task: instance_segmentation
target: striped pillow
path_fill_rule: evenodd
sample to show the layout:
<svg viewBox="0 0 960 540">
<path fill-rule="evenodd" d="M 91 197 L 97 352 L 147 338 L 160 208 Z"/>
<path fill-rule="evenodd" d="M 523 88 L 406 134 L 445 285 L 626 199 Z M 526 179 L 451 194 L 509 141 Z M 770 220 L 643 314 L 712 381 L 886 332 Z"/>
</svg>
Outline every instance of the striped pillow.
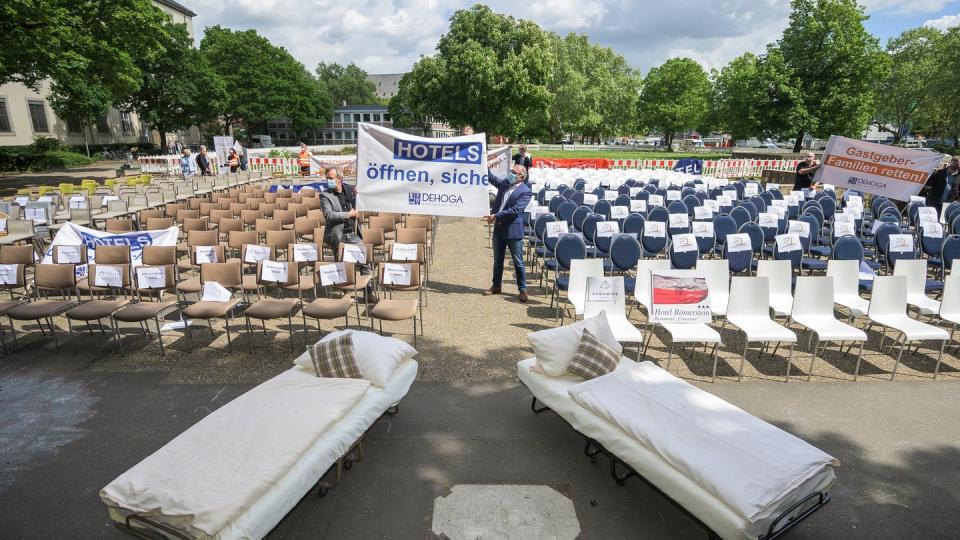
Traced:
<svg viewBox="0 0 960 540">
<path fill-rule="evenodd" d="M 588 380 L 610 373 L 619 365 L 620 353 L 596 338 L 589 330 L 583 329 L 579 346 L 567 368 L 568 372 Z"/>
<path fill-rule="evenodd" d="M 318 377 L 327 378 L 348 378 L 361 379 L 362 375 L 353 352 L 352 333 L 346 333 L 336 338 L 328 341 L 317 342 L 310 350 L 310 356 Z"/>
</svg>

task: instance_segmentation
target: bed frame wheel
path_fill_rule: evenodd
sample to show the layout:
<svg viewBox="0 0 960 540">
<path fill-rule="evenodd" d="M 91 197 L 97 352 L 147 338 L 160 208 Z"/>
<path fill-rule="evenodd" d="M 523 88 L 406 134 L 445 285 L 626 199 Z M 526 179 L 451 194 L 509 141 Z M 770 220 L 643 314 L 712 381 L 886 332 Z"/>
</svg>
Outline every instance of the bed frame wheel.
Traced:
<svg viewBox="0 0 960 540">
<path fill-rule="evenodd" d="M 396 416 L 399 412 L 399 404 L 395 404 L 387 409 L 386 412 L 387 415 L 393 417 L 391 416 Z"/>
</svg>

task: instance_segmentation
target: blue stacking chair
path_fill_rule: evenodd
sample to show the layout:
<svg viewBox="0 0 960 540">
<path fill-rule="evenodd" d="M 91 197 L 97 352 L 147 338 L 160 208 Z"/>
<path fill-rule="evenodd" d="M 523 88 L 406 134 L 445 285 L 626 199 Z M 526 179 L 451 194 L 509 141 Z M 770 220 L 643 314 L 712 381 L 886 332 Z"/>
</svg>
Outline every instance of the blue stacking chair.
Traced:
<svg viewBox="0 0 960 540">
<path fill-rule="evenodd" d="M 561 204 L 569 200 L 562 196 L 557 196 L 551 199 L 547 205 L 549 210 L 552 214 L 556 215 Z"/>
<path fill-rule="evenodd" d="M 551 308 L 554 304 L 554 300 L 559 300 L 559 292 L 568 290 L 569 286 L 569 272 L 572 260 L 582 259 L 586 259 L 586 247 L 583 241 L 579 236 L 572 234 L 561 235 L 555 247 L 555 258 L 553 258 L 555 270 L 554 285 L 551 296 Z"/>
<path fill-rule="evenodd" d="M 629 196 L 630 189 L 631 185 L 629 180 L 622 185 L 618 187 L 617 191 L 618 195 L 625 195 Z"/>
<path fill-rule="evenodd" d="M 942 262 L 941 271 L 941 279 L 945 281 L 948 271 L 952 272 L 952 264 L 955 259 L 960 259 L 960 235 L 952 234 L 945 238 L 941 248 L 941 252 L 940 257 Z"/>
<path fill-rule="evenodd" d="M 635 289 L 636 282 L 634 277 L 630 276 L 629 272 L 635 268 L 639 260 L 642 256 L 642 248 L 638 240 L 630 234 L 621 234 L 615 236 L 610 246 L 610 259 L 612 267 L 612 273 L 618 273 L 624 276 L 625 290 L 627 294 L 632 293 Z"/>
<path fill-rule="evenodd" d="M 570 198 L 576 205 L 576 206 L 580 206 L 584 204 L 584 192 L 576 189 Z"/>
<path fill-rule="evenodd" d="M 739 206 L 731 209 L 730 215 L 736 223 L 737 229 L 741 227 L 746 223 L 751 221 L 751 216 L 749 211 L 745 208 Z"/>
<path fill-rule="evenodd" d="M 673 251 L 672 244 L 669 251 L 669 256 L 671 263 L 672 269 L 686 270 L 695 268 L 699 255 L 699 250 L 680 252 Z"/>
<path fill-rule="evenodd" d="M 577 179 L 574 183 L 573 189 L 577 191 L 584 191 L 586 186 L 586 181 L 581 179 Z"/>
<path fill-rule="evenodd" d="M 875 242 L 877 249 L 877 256 L 882 257 L 882 261 L 886 262 L 886 253 L 889 241 L 889 236 L 892 234 L 901 234 L 901 228 L 899 223 L 885 222 L 877 229 L 875 236 Z"/>
<path fill-rule="evenodd" d="M 663 252 L 666 246 L 667 240 L 666 234 L 662 237 L 654 237 L 646 236 L 646 232 L 651 222 L 655 222 L 660 223 L 666 233 L 668 222 L 651 218 L 644 224 L 644 232 L 641 236 L 641 245 L 643 248 L 645 258 L 656 257 Z"/>
<path fill-rule="evenodd" d="M 722 249 L 723 251 L 723 258 L 728 261 L 728 267 L 732 275 L 733 274 L 738 274 L 751 270 L 753 259 L 753 251 L 747 250 L 736 252 L 728 252 L 726 243 L 725 242 Z"/>
<path fill-rule="evenodd" d="M 714 253 L 716 246 L 716 235 L 714 234 L 709 236 L 696 236 L 698 246 L 698 250 L 701 255 L 708 255 Z M 694 234 L 696 225 L 693 226 Z"/>
<path fill-rule="evenodd" d="M 919 233 L 920 248 L 923 254 L 927 255 L 928 265 L 937 266 L 942 266 L 942 260 L 940 259 L 942 247 L 944 241 L 943 235 L 939 238 L 924 236 L 924 230 L 921 226 Z"/>
<path fill-rule="evenodd" d="M 557 221 L 556 217 L 551 214 L 540 214 L 534 222 L 534 232 L 536 244 L 531 259 L 531 264 L 536 263 L 538 256 L 545 261 L 553 256 L 552 247 L 548 248 L 545 236 L 547 223 Z"/>
<path fill-rule="evenodd" d="M 564 201 L 559 207 L 557 211 L 557 217 L 562 220 L 567 222 L 569 227 L 573 224 L 572 220 L 574 212 L 577 210 L 578 206 L 575 202 L 571 201 Z"/>
<path fill-rule="evenodd" d="M 759 212 L 755 204 L 752 201 L 746 200 L 741 202 L 738 208 L 744 208 L 748 212 L 750 217 L 750 221 L 757 221 Z"/>
<path fill-rule="evenodd" d="M 573 230 L 578 231 L 582 231 L 583 222 L 585 219 L 591 212 L 589 208 L 585 206 L 579 206 L 575 211 L 572 217 L 572 224 Z"/>
<path fill-rule="evenodd" d="M 631 199 L 629 194 L 625 194 L 621 193 L 614 202 L 614 206 L 624 206 L 629 207 Z M 621 186 L 624 187 L 626 186 Z"/>
<path fill-rule="evenodd" d="M 610 220 L 610 209 L 612 205 L 609 201 L 601 199 L 594 205 L 593 212 L 604 216 L 605 219 Z"/>
<path fill-rule="evenodd" d="M 592 257 L 596 255 L 595 248 L 593 244 L 596 231 L 596 223 L 604 220 L 603 216 L 599 214 L 591 213 L 584 219 L 582 232 L 583 232 L 588 256 Z"/>
<path fill-rule="evenodd" d="M 952 224 L 956 216 L 960 215 L 960 202 L 953 202 L 948 205 L 944 213 L 945 223 L 953 225 Z M 951 233 L 954 232 L 951 228 Z"/>
<path fill-rule="evenodd" d="M 786 260 L 790 261 L 792 271 L 796 273 L 800 273 L 802 266 L 803 252 L 802 248 L 795 250 L 781 252 L 775 242 L 774 244 L 773 258 L 776 260 Z"/>
<path fill-rule="evenodd" d="M 738 226 L 735 220 L 729 214 L 716 214 L 713 219 L 716 244 L 716 250 L 718 253 L 722 251 L 723 245 L 725 244 L 727 235 L 736 233 Z"/>
<path fill-rule="evenodd" d="M 623 233 L 632 234 L 636 234 L 638 238 L 642 234 L 645 221 L 645 218 L 640 214 L 636 213 L 632 213 L 625 219 L 621 229 Z"/>
</svg>

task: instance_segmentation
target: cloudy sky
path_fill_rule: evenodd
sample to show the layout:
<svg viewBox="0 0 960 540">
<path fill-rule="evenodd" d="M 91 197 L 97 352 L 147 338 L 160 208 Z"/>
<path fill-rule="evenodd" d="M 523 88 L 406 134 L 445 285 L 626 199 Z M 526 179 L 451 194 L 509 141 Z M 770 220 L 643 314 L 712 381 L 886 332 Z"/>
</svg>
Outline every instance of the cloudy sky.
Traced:
<svg viewBox="0 0 960 540">
<path fill-rule="evenodd" d="M 536 21 L 543 27 L 561 34 L 572 32 L 588 34 L 592 41 L 614 48 L 643 73 L 673 56 L 689 56 L 710 68 L 719 67 L 745 51 L 761 52 L 766 44 L 777 39 L 787 23 L 789 0 L 566 0 L 490 0 L 486 3 L 497 11 Z M 285 47 L 311 70 L 321 61 L 357 64 L 370 73 L 396 73 L 408 71 L 420 55 L 431 54 L 439 37 L 445 32 L 452 12 L 476 3 L 468 0 L 237 0 L 179 0 L 199 14 L 194 21 L 198 40 L 206 26 L 220 25 L 236 29 L 254 28 L 273 42 Z M 881 38 L 882 44 L 905 29 L 925 24 L 942 27 L 960 24 L 960 0 L 862 0 L 870 17 L 866 28 Z"/>
</svg>

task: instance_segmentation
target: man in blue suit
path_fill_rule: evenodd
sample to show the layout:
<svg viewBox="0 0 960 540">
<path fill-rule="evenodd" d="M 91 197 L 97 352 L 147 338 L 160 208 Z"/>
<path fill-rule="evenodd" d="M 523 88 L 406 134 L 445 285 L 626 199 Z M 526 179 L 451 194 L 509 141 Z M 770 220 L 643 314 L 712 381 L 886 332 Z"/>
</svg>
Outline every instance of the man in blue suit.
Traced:
<svg viewBox="0 0 960 540">
<path fill-rule="evenodd" d="M 523 165 L 515 164 L 507 178 L 498 178 L 488 170 L 488 182 L 499 190 L 491 209 L 492 214 L 483 218 L 486 222 L 493 223 L 493 247 L 494 265 L 492 286 L 483 292 L 484 296 L 500 294 L 505 253 L 509 247 L 514 264 L 520 302 L 526 302 L 528 298 L 526 290 L 525 271 L 523 258 L 524 212 L 532 196 L 532 190 L 525 183 L 527 171 Z"/>
</svg>

